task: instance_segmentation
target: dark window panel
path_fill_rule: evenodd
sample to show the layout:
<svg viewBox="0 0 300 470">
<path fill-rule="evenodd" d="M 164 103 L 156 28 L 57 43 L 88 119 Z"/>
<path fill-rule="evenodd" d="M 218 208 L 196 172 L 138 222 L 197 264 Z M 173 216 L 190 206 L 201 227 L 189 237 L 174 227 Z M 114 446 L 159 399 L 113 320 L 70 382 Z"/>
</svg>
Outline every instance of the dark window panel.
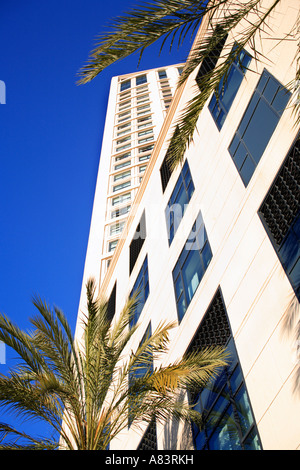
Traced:
<svg viewBox="0 0 300 470">
<path fill-rule="evenodd" d="M 201 413 L 203 418 L 203 426 L 201 430 L 193 423 L 192 428 L 195 449 L 200 450 L 262 450 L 261 445 L 249 399 L 231 331 L 226 309 L 220 287 L 216 293 L 203 318 L 187 350 L 187 354 L 195 352 L 208 347 L 219 346 L 227 347 L 230 357 L 230 364 L 221 370 L 216 378 L 210 381 L 209 386 L 200 390 L 189 390 L 189 398 L 195 409 Z"/>
<path fill-rule="evenodd" d="M 247 186 L 268 144 L 291 95 L 268 71 L 264 71 L 253 94 L 242 119 L 228 149 L 245 186 Z"/>
<path fill-rule="evenodd" d="M 131 273 L 133 269 L 137 259 L 145 240 L 146 236 L 146 229 L 145 212 L 144 212 L 138 225 L 132 241 L 129 248 L 129 265 L 130 273 Z"/>
</svg>

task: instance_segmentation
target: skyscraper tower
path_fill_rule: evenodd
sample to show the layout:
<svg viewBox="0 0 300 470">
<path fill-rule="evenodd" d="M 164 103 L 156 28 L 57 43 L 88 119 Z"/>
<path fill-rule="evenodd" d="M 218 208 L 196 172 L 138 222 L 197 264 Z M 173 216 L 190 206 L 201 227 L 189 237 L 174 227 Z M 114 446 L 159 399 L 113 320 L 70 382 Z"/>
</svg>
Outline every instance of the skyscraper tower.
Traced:
<svg viewBox="0 0 300 470">
<path fill-rule="evenodd" d="M 113 77 L 111 83 L 96 186 L 91 224 L 84 272 L 79 312 L 83 309 L 86 301 L 86 294 L 85 287 L 87 279 L 92 276 L 101 284 L 112 258 L 114 251 L 121 236 L 128 216 L 141 182 L 157 138 L 169 108 L 183 64 L 169 66 Z"/>
</svg>

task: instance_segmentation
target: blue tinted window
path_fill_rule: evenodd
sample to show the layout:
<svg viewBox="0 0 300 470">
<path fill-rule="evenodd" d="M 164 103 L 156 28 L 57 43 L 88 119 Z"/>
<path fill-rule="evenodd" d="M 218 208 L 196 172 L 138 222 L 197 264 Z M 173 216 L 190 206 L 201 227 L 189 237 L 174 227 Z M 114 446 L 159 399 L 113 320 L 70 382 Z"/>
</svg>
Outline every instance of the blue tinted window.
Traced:
<svg viewBox="0 0 300 470">
<path fill-rule="evenodd" d="M 206 387 L 198 389 L 189 389 L 189 400 L 195 411 L 201 413 L 202 423 L 201 429 L 193 422 L 192 429 L 195 448 L 199 450 L 240 450 L 261 449 L 260 441 L 246 388 L 242 371 L 238 358 L 221 289 L 218 288 L 187 350 L 187 355 L 195 353 L 207 348 L 218 346 L 226 348 L 228 355 L 228 364 L 224 367 L 219 369 L 216 377 L 211 379 Z"/>
<path fill-rule="evenodd" d="M 149 294 L 149 285 L 148 270 L 148 266 L 147 255 L 142 266 L 130 295 L 137 294 L 137 305 L 135 309 L 134 316 L 131 321 L 131 326 L 136 324 L 144 306 Z"/>
<path fill-rule="evenodd" d="M 167 78 L 167 75 L 166 70 L 160 70 L 158 71 L 159 79 Z"/>
<path fill-rule="evenodd" d="M 136 77 L 136 84 L 137 86 L 142 84 L 147 83 L 147 77 L 144 73 L 144 75 L 139 75 L 141 76 Z"/>
<path fill-rule="evenodd" d="M 251 60 L 251 58 L 244 49 L 242 51 L 231 66 L 226 80 L 222 79 L 219 85 L 217 93 L 214 93 L 208 106 L 211 113 L 219 130 L 221 129 L 235 97 Z"/>
<path fill-rule="evenodd" d="M 291 94 L 268 72 L 264 70 L 259 82 L 229 147 L 229 152 L 240 174 L 245 186 L 247 186 L 254 172 L 286 106 Z"/>
<path fill-rule="evenodd" d="M 126 90 L 130 88 L 131 86 L 131 81 L 130 79 L 122 82 L 121 81 L 120 90 L 121 92 Z"/>
<path fill-rule="evenodd" d="M 173 279 L 175 295 L 177 307 L 178 319 L 181 321 L 185 313 L 188 306 L 191 301 L 212 257 L 212 253 L 201 214 L 200 212 L 176 264 L 173 270 Z"/>
<path fill-rule="evenodd" d="M 151 349 L 147 348 L 147 350 L 144 350 L 142 353 L 135 357 L 134 367 L 129 371 L 128 378 L 128 382 L 129 388 L 133 386 L 136 380 L 141 379 L 146 375 L 153 372 L 153 354 Z M 147 328 L 145 333 L 140 343 L 139 347 L 152 336 L 151 322 Z M 134 413 L 134 406 L 129 406 L 129 412 L 128 421 L 129 427 L 133 421 Z M 133 397 L 132 404 L 135 403 L 133 392 L 129 391 L 129 397 Z"/>
<path fill-rule="evenodd" d="M 257 432 L 250 402 L 239 363 L 233 339 L 231 339 L 228 345 L 231 355 L 231 364 L 223 369 L 219 374 L 217 380 L 211 382 L 208 388 L 202 389 L 198 395 L 193 397 L 193 401 L 197 403 L 194 408 L 202 414 L 203 418 L 203 426 L 201 430 L 195 425 L 192 426 L 194 441 L 194 445 L 197 450 L 261 450 L 262 448 Z"/>
<path fill-rule="evenodd" d="M 167 225 L 168 233 L 169 244 L 171 244 L 178 227 L 183 216 L 187 205 L 189 202 L 194 191 L 194 186 L 189 167 L 187 160 L 186 160 L 177 181 L 174 189 L 169 200 L 165 213 Z"/>
<path fill-rule="evenodd" d="M 296 295 L 300 298 L 300 212 L 292 224 L 289 230 L 278 251 L 278 255 L 289 279 L 295 291 Z"/>
</svg>

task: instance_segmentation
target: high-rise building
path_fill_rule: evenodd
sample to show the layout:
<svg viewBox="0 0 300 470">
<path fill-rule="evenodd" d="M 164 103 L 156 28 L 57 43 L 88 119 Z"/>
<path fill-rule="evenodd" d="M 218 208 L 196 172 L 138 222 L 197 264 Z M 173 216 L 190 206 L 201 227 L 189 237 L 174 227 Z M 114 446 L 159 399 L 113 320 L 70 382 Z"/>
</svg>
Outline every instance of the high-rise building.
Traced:
<svg viewBox="0 0 300 470">
<path fill-rule="evenodd" d="M 162 319 L 178 323 L 172 334 L 167 361 L 172 362 L 191 350 L 217 344 L 225 346 L 231 351 L 231 362 L 209 389 L 199 390 L 199 394 L 190 398 L 203 413 L 204 426 L 201 431 L 194 425 L 190 430 L 191 439 L 187 445 L 187 435 L 174 427 L 155 423 L 138 431 L 130 428 L 111 444 L 111 449 L 265 449 L 300 449 L 299 351 L 293 329 L 299 319 L 300 273 L 299 219 L 300 199 L 300 145 L 291 104 L 292 96 L 284 85 L 294 80 L 297 43 L 262 38 L 257 46 L 267 60 L 255 63 L 247 44 L 231 68 L 226 87 L 220 91 L 217 102 L 215 93 L 210 97 L 197 122 L 197 130 L 181 165 L 171 171 L 166 162 L 169 141 L 181 113 L 195 93 L 200 93 L 196 83 L 202 67 L 194 71 L 184 85 L 176 90 L 165 117 L 159 89 L 159 70 L 154 70 L 113 79 L 103 143 L 86 266 L 85 277 L 98 275 L 100 294 L 111 299 L 113 322 L 123 306 L 126 298 L 139 288 L 140 292 L 135 321 L 139 321 L 140 328 L 132 339 L 131 350 L 137 348 L 149 324 L 153 331 Z M 288 0 L 279 4 L 272 18 L 273 38 L 280 38 L 299 13 L 298 1 Z M 196 41 L 205 35 L 207 24 L 202 22 Z M 176 70 L 176 66 L 165 69 L 168 77 Z M 149 115 L 148 93 L 153 106 Z M 146 172 L 142 173 L 144 162 L 148 161 Z M 172 84 L 176 84 L 176 72 Z"/>
<path fill-rule="evenodd" d="M 111 83 L 96 187 L 87 253 L 86 257 L 84 279 L 82 293 L 82 303 L 85 304 L 85 281 L 92 275 L 101 284 L 109 265 L 118 242 L 121 236 L 130 210 L 151 156 L 152 151 L 169 108 L 183 64 L 164 67 L 113 77 Z"/>
</svg>

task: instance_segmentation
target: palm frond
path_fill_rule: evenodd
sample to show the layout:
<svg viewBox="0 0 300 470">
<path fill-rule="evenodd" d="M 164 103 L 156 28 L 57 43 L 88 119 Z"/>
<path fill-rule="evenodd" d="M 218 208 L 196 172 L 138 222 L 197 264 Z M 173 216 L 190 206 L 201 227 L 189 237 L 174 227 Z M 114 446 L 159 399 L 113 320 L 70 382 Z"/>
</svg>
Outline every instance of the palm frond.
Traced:
<svg viewBox="0 0 300 470">
<path fill-rule="evenodd" d="M 257 36 L 261 34 L 262 30 L 267 27 L 267 22 L 280 0 L 274 0 L 268 9 L 259 9 L 260 0 L 253 0 L 242 5 L 238 4 L 239 8 L 236 10 L 226 10 L 222 18 L 218 19 L 217 26 L 213 29 L 196 45 L 185 66 L 178 85 L 182 85 L 192 72 L 213 52 L 216 45 L 236 27 L 242 22 L 246 22 L 248 26 L 243 28 L 242 32 L 226 43 L 225 47 L 216 66 L 197 79 L 198 86 L 195 90 L 194 96 L 183 110 L 175 123 L 175 129 L 170 140 L 167 158 L 171 167 L 177 166 L 183 159 L 186 151 L 193 140 L 194 133 L 197 129 L 197 121 L 207 101 L 214 91 L 218 100 L 218 88 L 221 82 L 223 87 L 226 86 L 228 76 L 233 63 L 237 60 L 242 49 L 247 46 L 256 62 L 266 59 L 258 50 L 255 43 Z M 295 114 L 300 112 L 299 100 L 295 107 Z M 246 19 L 251 15 L 251 21 Z"/>
<path fill-rule="evenodd" d="M 91 53 L 90 60 L 81 70 L 79 74 L 81 77 L 80 84 L 89 82 L 104 69 L 113 63 L 134 53 L 139 53 L 139 62 L 145 49 L 157 41 L 162 38 L 162 43 L 160 48 L 162 49 L 168 39 L 170 40 L 170 51 L 174 45 L 177 36 L 179 46 L 189 33 L 192 38 L 197 28 L 198 28 L 207 9 L 215 9 L 222 1 L 211 1 L 211 6 L 207 6 L 208 2 L 204 0 L 197 1 L 193 0 L 171 0 L 167 2 L 160 0 L 154 0 L 151 2 L 142 3 L 140 7 L 135 8 L 111 21 L 109 27 L 111 31 L 106 34 L 100 34 L 97 40 L 96 46 Z"/>
<path fill-rule="evenodd" d="M 220 59 L 220 64 L 203 76 L 198 82 L 201 92 L 196 92 L 196 96 L 190 101 L 175 125 L 168 155 L 170 166 L 175 166 L 182 161 L 185 151 L 193 140 L 193 136 L 197 126 L 197 121 L 204 106 L 212 92 L 217 89 L 222 79 L 225 87 L 230 68 L 240 49 L 246 46 L 256 62 L 266 60 L 257 44 L 265 36 L 274 37 L 269 21 L 280 0 L 273 0 L 265 7 L 260 0 L 251 0 L 247 2 L 240 0 L 233 1 L 225 0 L 198 1 L 194 0 L 172 0 L 167 2 L 163 0 L 155 0 L 144 3 L 112 21 L 109 26 L 110 30 L 107 34 L 100 35 L 87 65 L 81 69 L 79 84 L 86 83 L 94 78 L 104 69 L 113 63 L 134 53 L 139 53 L 138 63 L 147 47 L 160 40 L 161 49 L 169 42 L 170 52 L 176 43 L 179 48 L 189 33 L 192 38 L 204 17 L 208 19 L 208 32 L 195 46 L 186 63 L 178 83 L 180 87 L 211 53 L 221 37 L 230 36 L 225 49 L 233 49 L 234 40 L 238 45 L 234 54 L 225 52 Z M 283 38 L 277 38 L 278 42 L 287 38 L 298 41 L 300 33 L 298 17 L 295 23 Z M 293 104 L 293 110 L 297 125 L 300 120 L 300 100 L 296 97 Z M 296 96 L 299 88 L 299 61 L 297 61 L 297 68 L 295 79 L 290 85 Z M 234 33 L 237 27 L 239 34 Z"/>
<path fill-rule="evenodd" d="M 128 426 L 128 419 L 133 415 L 132 426 L 138 426 L 143 422 L 150 422 L 154 415 L 161 421 L 171 418 L 199 421 L 199 416 L 182 396 L 191 385 L 203 385 L 226 360 L 221 351 L 203 352 L 202 356 L 190 356 L 168 366 L 155 368 L 155 362 L 160 360 L 168 352 L 169 330 L 175 325 L 161 323 L 152 334 L 148 329 L 137 349 L 128 353 L 129 342 L 139 328 L 138 324 L 131 328 L 131 318 L 135 311 L 137 299 L 135 295 L 126 301 L 123 309 L 111 324 L 107 315 L 107 303 L 96 296 L 96 284 L 91 280 L 87 285 L 87 306 L 88 316 L 84 320 L 84 348 L 77 348 L 66 318 L 58 308 L 51 309 L 41 298 L 35 298 L 34 302 L 39 314 L 31 319 L 34 330 L 30 335 L 22 331 L 4 316 L 0 316 L 0 337 L 20 354 L 21 363 L 7 376 L 0 376 L 0 405 L 22 418 L 42 420 L 52 427 L 55 438 L 35 438 L 4 424 L 0 425 L 0 449 L 45 449 L 56 448 L 79 449 L 105 449 L 110 441 Z"/>
</svg>

